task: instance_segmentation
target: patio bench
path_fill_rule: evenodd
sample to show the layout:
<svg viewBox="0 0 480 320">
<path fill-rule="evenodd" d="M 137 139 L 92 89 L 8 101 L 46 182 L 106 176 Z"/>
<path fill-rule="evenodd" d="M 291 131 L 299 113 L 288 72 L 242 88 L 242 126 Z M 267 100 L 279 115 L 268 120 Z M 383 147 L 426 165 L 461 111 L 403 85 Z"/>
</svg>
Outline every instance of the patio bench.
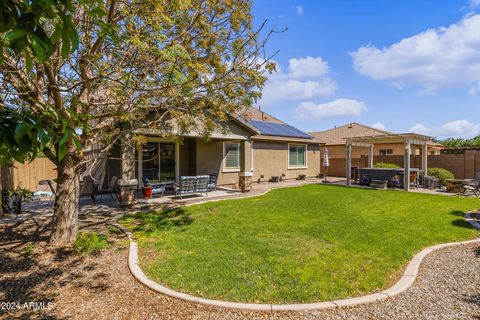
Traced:
<svg viewBox="0 0 480 320">
<path fill-rule="evenodd" d="M 202 175 L 198 176 L 181 176 L 179 183 L 175 187 L 175 197 L 191 194 L 197 194 L 197 193 L 201 194 L 205 193 L 208 197 L 210 176 L 208 175 Z"/>
</svg>

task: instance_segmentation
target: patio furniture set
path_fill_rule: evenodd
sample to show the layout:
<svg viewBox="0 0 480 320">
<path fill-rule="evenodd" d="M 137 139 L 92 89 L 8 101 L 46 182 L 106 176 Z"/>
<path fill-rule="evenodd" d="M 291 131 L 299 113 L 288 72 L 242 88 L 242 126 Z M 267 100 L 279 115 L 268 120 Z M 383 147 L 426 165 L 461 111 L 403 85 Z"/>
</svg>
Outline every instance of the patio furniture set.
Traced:
<svg viewBox="0 0 480 320">
<path fill-rule="evenodd" d="M 353 179 L 361 185 L 368 186 L 374 188 L 380 189 L 393 188 L 404 188 L 404 181 L 403 177 L 404 173 L 404 169 L 386 168 L 352 168 L 352 175 Z M 418 169 L 410 169 L 410 186 L 417 188 L 420 183 L 420 178 L 423 177 L 423 172 Z"/>
<path fill-rule="evenodd" d="M 209 192 L 216 190 L 217 176 L 216 174 L 211 174 L 209 175 L 187 176 L 181 176 L 178 183 L 176 183 L 172 180 L 163 182 L 152 182 L 146 177 L 142 177 L 143 184 L 142 193 L 144 197 L 149 198 L 153 195 L 158 194 L 162 197 L 165 193 L 166 190 L 173 190 L 175 197 L 181 197 L 185 195 L 200 194 L 205 194 L 207 197 Z"/>
<path fill-rule="evenodd" d="M 396 188 L 404 188 L 403 184 L 404 178 L 403 180 L 404 169 L 386 168 L 362 168 L 352 167 L 352 179 L 362 185 L 377 189 Z M 478 172 L 475 179 L 445 179 L 446 192 L 466 195 L 472 193 L 479 198 L 480 194 L 480 172 Z M 410 169 L 410 187 L 418 188 L 421 184 L 424 188 L 435 189 L 439 189 L 442 187 L 439 179 L 435 177 L 424 175 L 423 171 L 418 169 L 414 169 Z"/>
</svg>

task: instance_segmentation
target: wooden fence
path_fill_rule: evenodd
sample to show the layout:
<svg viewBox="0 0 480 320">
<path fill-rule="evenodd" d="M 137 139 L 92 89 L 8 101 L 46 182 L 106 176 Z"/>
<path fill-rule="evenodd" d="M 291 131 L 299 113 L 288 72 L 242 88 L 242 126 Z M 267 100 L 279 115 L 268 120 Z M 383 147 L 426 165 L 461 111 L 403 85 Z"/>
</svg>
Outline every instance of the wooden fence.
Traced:
<svg viewBox="0 0 480 320">
<path fill-rule="evenodd" d="M 46 158 L 38 158 L 31 162 L 23 164 L 16 162 L 12 168 L 1 168 L 0 174 L 1 176 L 1 189 L 10 189 L 19 186 L 34 191 L 39 190 L 39 181 L 50 178 L 57 178 L 56 166 L 51 161 Z"/>
</svg>

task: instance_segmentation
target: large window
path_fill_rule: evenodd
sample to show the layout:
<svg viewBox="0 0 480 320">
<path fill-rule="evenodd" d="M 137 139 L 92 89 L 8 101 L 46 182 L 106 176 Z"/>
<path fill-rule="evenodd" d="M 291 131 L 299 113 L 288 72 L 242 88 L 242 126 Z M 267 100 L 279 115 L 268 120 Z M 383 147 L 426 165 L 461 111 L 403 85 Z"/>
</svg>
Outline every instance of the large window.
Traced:
<svg viewBox="0 0 480 320">
<path fill-rule="evenodd" d="M 290 143 L 289 148 L 289 161 L 288 165 L 293 168 L 300 167 L 305 167 L 306 165 L 306 146 L 304 145 L 291 145 Z"/>
<path fill-rule="evenodd" d="M 240 143 L 224 143 L 224 170 L 227 171 L 239 171 L 240 169 Z"/>
</svg>

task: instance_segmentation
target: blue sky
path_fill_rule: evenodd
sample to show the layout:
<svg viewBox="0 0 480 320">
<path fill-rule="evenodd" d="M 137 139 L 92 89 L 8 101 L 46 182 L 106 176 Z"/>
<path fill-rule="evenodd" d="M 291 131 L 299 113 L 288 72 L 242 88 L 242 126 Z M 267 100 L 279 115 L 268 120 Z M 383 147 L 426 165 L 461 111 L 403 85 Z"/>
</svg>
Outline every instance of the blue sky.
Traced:
<svg viewBox="0 0 480 320">
<path fill-rule="evenodd" d="M 280 69 L 267 82 L 263 98 L 258 103 L 264 110 L 305 131 L 316 131 L 329 129 L 353 121 L 376 126 L 396 133 L 414 131 L 438 137 L 470 137 L 480 134 L 480 0 L 405 0 L 401 1 L 369 0 L 356 1 L 336 0 L 297 1 L 285 0 L 255 0 L 253 10 L 256 26 L 268 18 L 266 30 L 289 28 L 286 32 L 272 35 L 267 45 L 267 53 L 279 52 L 274 58 Z"/>
</svg>

